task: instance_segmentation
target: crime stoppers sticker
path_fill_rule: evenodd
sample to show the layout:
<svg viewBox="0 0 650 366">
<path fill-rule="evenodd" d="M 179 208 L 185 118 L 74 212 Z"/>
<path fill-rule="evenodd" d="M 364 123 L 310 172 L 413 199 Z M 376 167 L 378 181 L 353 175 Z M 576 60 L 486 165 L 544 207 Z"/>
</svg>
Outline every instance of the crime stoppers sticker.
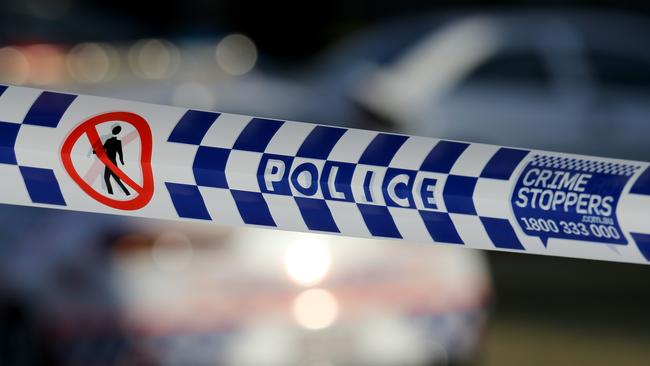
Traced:
<svg viewBox="0 0 650 366">
<path fill-rule="evenodd" d="M 532 159 L 520 174 L 511 198 L 513 212 L 521 228 L 527 235 L 538 236 L 546 247 L 550 238 L 555 238 L 623 245 L 628 242 L 620 229 L 616 213 L 616 208 L 623 189 L 630 178 L 639 167 L 634 165 L 587 159 L 581 159 L 550 155 L 534 155 Z"/>
</svg>

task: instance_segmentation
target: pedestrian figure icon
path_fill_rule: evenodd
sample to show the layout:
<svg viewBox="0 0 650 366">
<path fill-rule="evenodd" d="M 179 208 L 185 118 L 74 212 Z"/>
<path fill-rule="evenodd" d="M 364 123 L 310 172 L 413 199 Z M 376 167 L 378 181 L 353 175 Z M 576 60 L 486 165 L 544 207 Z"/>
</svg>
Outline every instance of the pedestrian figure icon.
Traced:
<svg viewBox="0 0 650 366">
<path fill-rule="evenodd" d="M 117 157 L 123 166 L 125 164 L 123 159 L 122 142 L 116 137 L 122 130 L 121 126 L 117 125 L 112 128 L 111 132 L 113 136 L 109 138 L 104 142 L 103 147 L 106 155 L 111 162 L 117 167 Z M 112 195 L 113 191 L 110 178 L 112 177 L 128 197 L 131 194 L 123 183 L 118 175 L 109 168 L 109 166 L 105 166 L 104 175 L 104 181 L 105 181 L 108 193 Z"/>
<path fill-rule="evenodd" d="M 135 112 L 115 111 L 95 115 L 82 122 L 71 131 L 64 141 L 60 153 L 62 164 L 70 177 L 89 197 L 102 204 L 115 209 L 129 211 L 141 209 L 151 201 L 154 193 L 154 180 L 151 161 L 152 157 L 152 133 L 148 122 Z M 98 157 L 91 162 L 88 155 L 77 153 L 89 147 L 86 151 Z M 125 164 L 124 153 L 126 153 L 130 168 L 128 172 L 122 169 Z M 119 192 L 114 192 L 115 184 L 119 186 L 118 191 L 123 191 L 124 195 Z M 139 181 L 134 180 L 138 169 L 140 173 Z M 99 135 L 109 126 L 107 135 Z M 135 146 L 134 142 L 139 141 L 139 153 Z M 94 184 L 99 180 L 102 184 Z M 102 169 L 104 174 L 101 180 Z"/>
</svg>

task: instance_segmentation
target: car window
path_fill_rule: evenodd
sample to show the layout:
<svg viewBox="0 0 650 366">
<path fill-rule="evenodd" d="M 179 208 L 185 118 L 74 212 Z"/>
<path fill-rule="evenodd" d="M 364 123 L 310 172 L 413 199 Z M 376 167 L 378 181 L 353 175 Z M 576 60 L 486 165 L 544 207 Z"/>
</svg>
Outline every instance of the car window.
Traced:
<svg viewBox="0 0 650 366">
<path fill-rule="evenodd" d="M 546 88 L 550 83 L 550 75 L 541 56 L 533 52 L 527 51 L 521 51 L 519 52 L 511 52 L 498 54 L 487 60 L 476 68 L 470 74 L 466 80 L 466 83 L 472 84 L 476 82 L 483 83 L 487 82 L 492 83 L 522 83 L 535 84 Z"/>
<path fill-rule="evenodd" d="M 605 87 L 618 87 L 637 88 L 650 90 L 650 59 L 645 59 L 638 56 L 612 53 L 599 51 L 590 51 L 589 58 L 593 74 L 597 82 Z"/>
</svg>

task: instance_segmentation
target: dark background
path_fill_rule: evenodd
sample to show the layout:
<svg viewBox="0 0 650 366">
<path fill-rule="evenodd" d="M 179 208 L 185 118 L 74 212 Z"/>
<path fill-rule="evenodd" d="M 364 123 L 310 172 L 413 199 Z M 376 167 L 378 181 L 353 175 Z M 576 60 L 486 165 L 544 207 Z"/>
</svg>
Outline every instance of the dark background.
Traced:
<svg viewBox="0 0 650 366">
<path fill-rule="evenodd" d="M 567 11 L 576 10 L 597 10 L 650 15 L 650 4 L 642 1 L 436 1 L 410 0 L 395 1 L 385 0 L 362 0 L 354 1 L 338 0 L 314 2 L 306 1 L 217 1 L 205 0 L 138 2 L 125 0 L 103 1 L 57 0 L 50 1 L 31 0 L 5 0 L 0 9 L 0 40 L 4 43 L 27 42 L 37 39 L 44 41 L 58 42 L 91 40 L 100 41 L 128 40 L 139 37 L 173 37 L 186 36 L 207 37 L 225 32 L 241 32 L 249 35 L 254 39 L 263 54 L 296 62 L 302 61 L 353 31 L 375 23 L 386 22 L 400 17 L 425 13 L 440 13 L 529 10 L 535 8 Z"/>
</svg>

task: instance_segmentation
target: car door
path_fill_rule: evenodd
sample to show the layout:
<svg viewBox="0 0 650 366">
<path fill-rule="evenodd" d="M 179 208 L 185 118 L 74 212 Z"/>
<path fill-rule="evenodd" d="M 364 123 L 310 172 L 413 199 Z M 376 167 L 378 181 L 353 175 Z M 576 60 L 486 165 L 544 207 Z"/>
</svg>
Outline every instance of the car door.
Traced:
<svg viewBox="0 0 650 366">
<path fill-rule="evenodd" d="M 430 134 L 434 136 L 488 143 L 552 149 L 570 144 L 572 136 L 575 136 L 577 127 L 569 123 L 571 113 L 566 110 L 558 92 L 558 84 L 556 78 L 543 53 L 538 49 L 530 47 L 522 47 L 501 50 L 485 60 L 474 69 L 442 100 L 429 111 L 434 115 Z"/>
</svg>

